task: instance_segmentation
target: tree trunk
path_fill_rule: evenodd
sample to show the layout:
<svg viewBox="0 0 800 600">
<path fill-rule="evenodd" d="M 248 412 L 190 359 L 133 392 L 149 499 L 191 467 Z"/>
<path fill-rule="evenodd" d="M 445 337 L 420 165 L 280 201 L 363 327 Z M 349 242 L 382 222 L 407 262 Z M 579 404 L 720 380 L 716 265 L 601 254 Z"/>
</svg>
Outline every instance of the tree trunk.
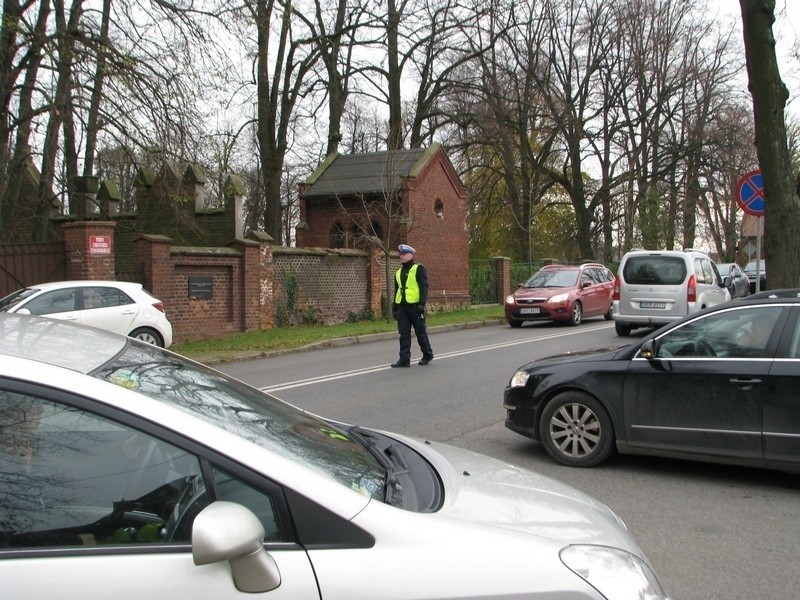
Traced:
<svg viewBox="0 0 800 600">
<path fill-rule="evenodd" d="M 399 63 L 399 49 L 398 42 L 400 15 L 397 9 L 395 0 L 388 0 L 388 9 L 387 37 L 388 49 L 388 75 L 389 131 L 387 146 L 390 151 L 403 148 L 401 86 L 401 77 L 402 73 Z"/>
<path fill-rule="evenodd" d="M 106 69 L 106 46 L 110 45 L 108 37 L 110 20 L 111 0 L 103 0 L 100 35 L 100 43 L 98 47 L 97 63 L 94 78 L 89 110 L 87 115 L 86 132 L 86 145 L 84 157 L 83 175 L 89 176 L 94 174 L 94 164 L 100 118 L 100 108 L 103 95 L 103 87 Z"/>
<path fill-rule="evenodd" d="M 800 284 L 800 200 L 793 182 L 792 168 L 787 140 L 784 110 L 789 94 L 781 78 L 775 52 L 775 40 L 773 31 L 775 0 L 740 0 L 749 85 L 753 103 L 755 127 L 755 140 L 759 164 L 763 175 L 765 199 L 765 235 L 764 244 L 765 258 L 769 263 L 769 288 L 796 287 Z"/>
</svg>

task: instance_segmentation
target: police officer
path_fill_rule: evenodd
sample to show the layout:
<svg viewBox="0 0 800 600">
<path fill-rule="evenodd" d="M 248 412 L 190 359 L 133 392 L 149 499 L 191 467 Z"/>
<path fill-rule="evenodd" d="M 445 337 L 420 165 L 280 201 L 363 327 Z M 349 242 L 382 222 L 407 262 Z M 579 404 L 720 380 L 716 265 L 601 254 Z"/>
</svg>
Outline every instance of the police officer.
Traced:
<svg viewBox="0 0 800 600">
<path fill-rule="evenodd" d="M 411 349 L 411 330 L 413 326 L 422 354 L 419 365 L 428 365 L 434 357 L 427 333 L 425 321 L 425 307 L 429 287 L 427 273 L 425 267 L 414 260 L 415 248 L 405 244 L 400 244 L 398 248 L 400 253 L 401 267 L 395 272 L 395 293 L 392 309 L 393 315 L 398 323 L 398 330 L 400 337 L 400 348 L 399 359 L 390 366 L 395 367 L 410 367 Z"/>
</svg>

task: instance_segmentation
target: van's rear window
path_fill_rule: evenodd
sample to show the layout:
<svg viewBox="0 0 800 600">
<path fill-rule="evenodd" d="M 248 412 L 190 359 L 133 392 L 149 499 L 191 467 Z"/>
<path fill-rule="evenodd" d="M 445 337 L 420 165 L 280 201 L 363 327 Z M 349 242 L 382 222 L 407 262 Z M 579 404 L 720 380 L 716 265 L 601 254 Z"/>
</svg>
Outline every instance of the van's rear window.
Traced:
<svg viewBox="0 0 800 600">
<path fill-rule="evenodd" d="M 625 282 L 633 284 L 671 285 L 681 284 L 686 278 L 687 274 L 685 260 L 676 256 L 637 256 L 628 258 L 623 270 L 623 277 Z"/>
</svg>

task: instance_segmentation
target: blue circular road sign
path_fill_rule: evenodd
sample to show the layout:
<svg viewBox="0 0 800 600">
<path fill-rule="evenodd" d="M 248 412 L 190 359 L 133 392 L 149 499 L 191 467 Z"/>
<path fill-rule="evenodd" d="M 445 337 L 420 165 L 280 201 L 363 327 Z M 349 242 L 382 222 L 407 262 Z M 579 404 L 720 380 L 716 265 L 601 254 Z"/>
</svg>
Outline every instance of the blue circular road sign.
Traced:
<svg viewBox="0 0 800 600">
<path fill-rule="evenodd" d="M 763 216 L 765 208 L 764 187 L 763 176 L 761 170 L 754 170 L 747 173 L 740 178 L 737 188 L 737 202 L 745 213 L 756 216 Z"/>
</svg>

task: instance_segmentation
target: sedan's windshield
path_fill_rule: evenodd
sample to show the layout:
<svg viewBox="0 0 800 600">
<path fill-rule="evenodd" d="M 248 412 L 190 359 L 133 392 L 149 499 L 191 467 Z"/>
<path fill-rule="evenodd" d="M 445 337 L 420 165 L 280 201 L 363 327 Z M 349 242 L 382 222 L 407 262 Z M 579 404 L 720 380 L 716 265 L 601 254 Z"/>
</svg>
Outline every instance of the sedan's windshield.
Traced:
<svg viewBox="0 0 800 600">
<path fill-rule="evenodd" d="M 382 501 L 386 499 L 387 471 L 368 448 L 348 432 L 281 401 L 221 375 L 215 371 L 162 352 L 151 346 L 130 344 L 119 356 L 93 373 L 95 377 L 120 385 L 176 407 L 285 457 L 325 473 L 348 487 Z"/>
<path fill-rule="evenodd" d="M 38 291 L 36 288 L 25 288 L 24 289 L 18 290 L 0 299 L 0 312 L 7 311 L 11 308 Z"/>
<path fill-rule="evenodd" d="M 524 287 L 529 288 L 562 287 L 571 287 L 577 285 L 579 269 L 570 269 L 568 270 L 560 270 L 540 271 L 536 273 L 525 282 Z"/>
<path fill-rule="evenodd" d="M 745 267 L 745 272 L 750 272 L 754 274 L 758 269 L 761 273 L 765 273 L 765 262 L 763 261 L 759 263 L 758 261 L 749 261 Z"/>
</svg>

